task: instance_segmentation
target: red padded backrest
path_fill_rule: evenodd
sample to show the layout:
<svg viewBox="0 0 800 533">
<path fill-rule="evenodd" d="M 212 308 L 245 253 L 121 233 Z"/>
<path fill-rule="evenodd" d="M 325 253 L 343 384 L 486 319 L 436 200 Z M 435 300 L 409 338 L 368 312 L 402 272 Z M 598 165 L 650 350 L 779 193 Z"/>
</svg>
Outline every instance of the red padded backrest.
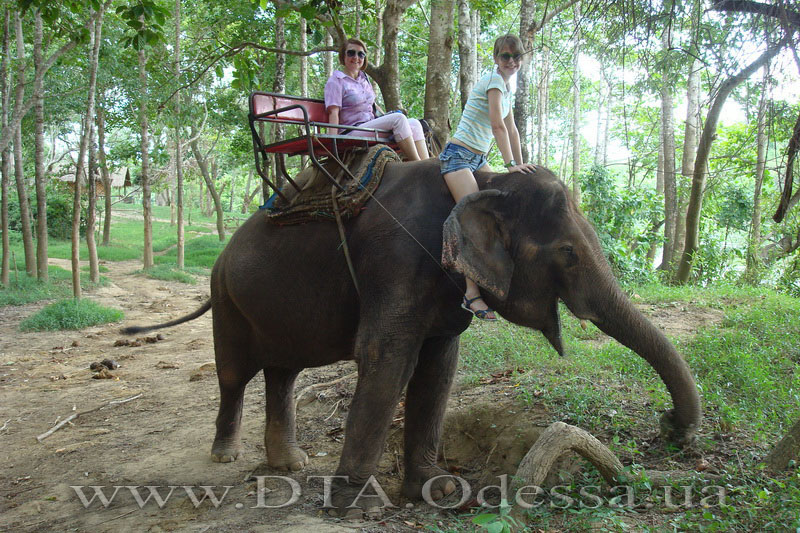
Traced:
<svg viewBox="0 0 800 533">
<path fill-rule="evenodd" d="M 297 104 L 302 105 L 307 111 L 309 121 L 316 122 L 328 122 L 328 117 L 322 100 L 297 97 L 288 95 L 271 94 L 263 93 L 253 93 L 251 96 L 251 109 L 254 115 L 256 115 L 270 111 Z M 278 119 L 302 122 L 304 118 L 302 110 L 298 108 L 295 108 L 260 119 L 269 121 Z"/>
</svg>

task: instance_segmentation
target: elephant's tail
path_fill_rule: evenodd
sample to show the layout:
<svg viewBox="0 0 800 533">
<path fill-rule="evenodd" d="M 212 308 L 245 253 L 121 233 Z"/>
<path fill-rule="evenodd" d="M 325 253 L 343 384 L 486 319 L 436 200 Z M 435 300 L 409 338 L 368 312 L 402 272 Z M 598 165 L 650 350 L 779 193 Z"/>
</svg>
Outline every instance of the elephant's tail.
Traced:
<svg viewBox="0 0 800 533">
<path fill-rule="evenodd" d="M 207 312 L 211 307 L 211 299 L 208 299 L 203 305 L 193 312 L 180 318 L 165 323 L 149 326 L 134 326 L 123 328 L 120 332 L 127 335 L 136 334 L 173 326 L 195 319 Z"/>
</svg>

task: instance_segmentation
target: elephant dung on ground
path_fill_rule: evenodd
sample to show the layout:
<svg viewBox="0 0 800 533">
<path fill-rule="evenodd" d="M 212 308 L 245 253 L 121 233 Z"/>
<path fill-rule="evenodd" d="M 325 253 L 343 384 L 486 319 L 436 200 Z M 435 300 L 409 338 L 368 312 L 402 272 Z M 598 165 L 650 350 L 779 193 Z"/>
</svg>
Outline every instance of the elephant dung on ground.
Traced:
<svg viewBox="0 0 800 533">
<path fill-rule="evenodd" d="M 397 402 L 406 389 L 403 494 L 419 498 L 424 482 L 445 472 L 436 465 L 445 405 L 455 375 L 459 335 L 469 326 L 472 315 L 461 308 L 465 274 L 482 286 L 486 302 L 508 321 L 542 331 L 557 352 L 563 353 L 558 312 L 559 299 L 580 319 L 587 319 L 647 360 L 666 384 L 675 406 L 661 420 L 668 438 L 682 445 L 692 440 L 702 417 L 699 396 L 690 368 L 667 339 L 631 304 L 614 279 L 595 233 L 560 180 L 549 170 L 539 167 L 535 173 L 476 173 L 480 191 L 464 198 L 456 207 L 440 176 L 438 160 L 387 164 L 382 185 L 361 214 L 344 225 L 360 293 L 355 288 L 342 252 L 336 224 L 317 222 L 281 227 L 267 222 L 264 212 L 256 213 L 234 234 L 212 269 L 210 301 L 192 314 L 159 327 L 181 323 L 213 308 L 214 347 L 221 395 L 212 454 L 215 461 L 232 461 L 241 455 L 240 426 L 244 389 L 255 373 L 263 370 L 266 382 L 266 451 L 269 466 L 297 471 L 309 460 L 295 439 L 294 383 L 300 370 L 354 358 L 359 378 L 346 425 L 346 437 L 336 475 L 331 502 L 334 508 L 346 510 L 376 468 Z M 432 497 L 442 497 L 454 489 L 453 482 L 441 477 L 432 486 Z M 374 512 L 382 501 L 361 496 L 358 511 Z"/>
</svg>

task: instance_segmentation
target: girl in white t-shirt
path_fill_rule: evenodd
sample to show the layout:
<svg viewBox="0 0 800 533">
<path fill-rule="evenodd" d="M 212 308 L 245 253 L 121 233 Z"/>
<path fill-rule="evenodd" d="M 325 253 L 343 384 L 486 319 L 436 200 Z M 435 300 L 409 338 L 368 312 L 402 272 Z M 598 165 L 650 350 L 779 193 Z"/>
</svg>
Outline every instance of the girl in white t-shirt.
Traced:
<svg viewBox="0 0 800 533">
<path fill-rule="evenodd" d="M 495 40 L 493 56 L 496 67 L 478 81 L 470 94 L 455 134 L 440 155 L 441 173 L 453 197 L 457 203 L 465 196 L 479 190 L 473 172 L 487 165 L 486 155 L 494 138 L 509 172 L 534 172 L 536 166 L 522 163 L 522 157 L 519 133 L 515 124 L 511 104 L 512 93 L 509 80 L 519 70 L 523 56 L 523 46 L 520 39 L 513 35 L 504 35 Z M 482 299 L 478 285 L 467 277 L 465 295 L 461 306 L 483 320 L 497 320 L 494 312 Z"/>
</svg>

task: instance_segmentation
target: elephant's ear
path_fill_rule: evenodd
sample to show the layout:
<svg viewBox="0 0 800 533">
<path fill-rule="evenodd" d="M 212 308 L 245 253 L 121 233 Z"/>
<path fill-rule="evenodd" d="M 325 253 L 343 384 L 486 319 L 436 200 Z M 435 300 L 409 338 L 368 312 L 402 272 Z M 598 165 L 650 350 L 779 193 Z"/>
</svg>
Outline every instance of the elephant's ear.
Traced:
<svg viewBox="0 0 800 533">
<path fill-rule="evenodd" d="M 444 224 L 442 263 L 447 267 L 455 269 L 469 278 L 501 300 L 506 300 L 514 268 L 514 264 L 508 250 L 508 233 L 501 216 L 508 194 L 495 190 L 484 190 L 465 196 L 454 208 Z"/>
</svg>

